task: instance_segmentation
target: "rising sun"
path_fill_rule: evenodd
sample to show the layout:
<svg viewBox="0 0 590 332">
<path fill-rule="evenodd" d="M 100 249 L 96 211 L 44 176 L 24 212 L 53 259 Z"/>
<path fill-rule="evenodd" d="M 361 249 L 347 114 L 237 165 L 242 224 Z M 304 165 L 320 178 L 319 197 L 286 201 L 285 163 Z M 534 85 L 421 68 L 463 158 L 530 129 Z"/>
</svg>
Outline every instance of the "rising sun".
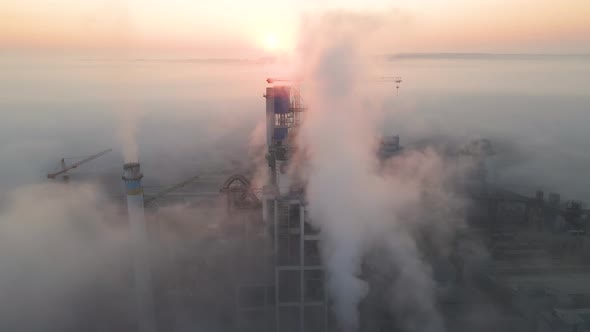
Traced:
<svg viewBox="0 0 590 332">
<path fill-rule="evenodd" d="M 264 48 L 269 51 L 275 51 L 279 49 L 281 45 L 279 37 L 275 34 L 274 33 L 270 33 L 265 36 L 263 41 L 264 45 Z"/>
</svg>

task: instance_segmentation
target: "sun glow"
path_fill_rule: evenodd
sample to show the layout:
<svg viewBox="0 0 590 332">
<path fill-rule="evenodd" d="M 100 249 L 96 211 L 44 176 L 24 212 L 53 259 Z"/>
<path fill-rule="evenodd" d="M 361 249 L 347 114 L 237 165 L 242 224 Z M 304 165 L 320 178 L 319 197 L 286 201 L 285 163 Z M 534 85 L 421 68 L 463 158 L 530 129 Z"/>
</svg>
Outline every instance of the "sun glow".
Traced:
<svg viewBox="0 0 590 332">
<path fill-rule="evenodd" d="M 276 51 L 280 49 L 281 47 L 281 43 L 280 39 L 278 35 L 274 33 L 270 33 L 265 36 L 263 41 L 264 47 L 267 51 Z"/>
</svg>

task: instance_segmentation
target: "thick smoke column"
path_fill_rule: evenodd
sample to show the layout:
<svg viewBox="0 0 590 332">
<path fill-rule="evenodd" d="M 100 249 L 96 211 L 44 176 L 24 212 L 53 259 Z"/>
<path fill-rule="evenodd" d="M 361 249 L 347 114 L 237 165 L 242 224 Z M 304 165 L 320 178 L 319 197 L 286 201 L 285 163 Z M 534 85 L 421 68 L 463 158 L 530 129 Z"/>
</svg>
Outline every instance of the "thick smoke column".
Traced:
<svg viewBox="0 0 590 332">
<path fill-rule="evenodd" d="M 342 43 L 326 50 L 318 64 L 314 89 L 319 94 L 310 100 L 310 114 L 302 133 L 304 138 L 308 138 L 312 147 L 311 170 L 307 192 L 312 219 L 320 224 L 325 245 L 323 249 L 324 261 L 327 266 L 329 275 L 328 289 L 333 299 L 336 312 L 340 322 L 346 330 L 355 330 L 358 326 L 358 304 L 367 292 L 367 284 L 358 278 L 365 246 L 363 234 L 365 226 L 362 221 L 368 217 L 366 213 L 372 210 L 372 206 L 358 206 L 365 202 L 362 189 L 371 182 L 369 170 L 362 168 L 374 166 L 362 163 L 371 160 L 371 136 L 366 135 L 371 129 L 365 127 L 368 123 L 362 120 L 362 107 L 355 98 L 354 83 L 357 74 L 354 61 L 358 61 L 353 46 Z M 336 190 L 344 184 L 355 190 Z"/>
<path fill-rule="evenodd" d="M 137 37 L 135 20 L 127 0 L 105 0 L 98 3 L 94 11 L 90 14 L 92 18 L 87 29 L 95 30 L 99 36 L 104 37 L 106 42 L 116 47 L 108 52 L 108 58 L 113 58 L 116 65 L 112 67 L 107 77 L 107 85 L 112 108 L 118 116 L 118 130 L 117 134 L 125 162 L 139 162 L 138 154 L 137 133 L 138 122 L 141 116 L 141 109 L 138 103 L 139 99 L 137 87 L 134 85 L 135 79 L 139 73 L 136 62 L 132 61 L 136 56 L 134 49 L 137 45 Z"/>
<path fill-rule="evenodd" d="M 380 17 L 350 15 L 339 13 L 308 20 L 303 30 L 301 65 L 306 75 L 306 102 L 309 109 L 299 136 L 299 144 L 305 148 L 308 158 L 307 198 L 312 222 L 321 227 L 323 260 L 327 270 L 328 293 L 334 302 L 335 313 L 343 331 L 356 331 L 359 327 L 358 307 L 368 290 L 369 285 L 360 278 L 362 265 L 367 254 L 376 248 L 385 249 L 388 263 L 396 267 L 398 273 L 391 282 L 391 305 L 401 326 L 409 331 L 439 331 L 443 329 L 441 319 L 435 307 L 434 286 L 428 266 L 422 262 L 415 240 L 411 234 L 414 225 L 402 219 L 412 214 L 406 207 L 419 205 L 425 179 L 432 180 L 432 174 L 438 175 L 436 154 L 419 154 L 423 166 L 404 174 L 391 170 L 381 170 L 375 153 L 378 133 L 379 111 L 362 95 L 361 86 L 370 75 L 366 60 L 363 41 L 375 30 Z M 410 164 L 418 156 L 410 154 L 402 166 Z M 429 185 L 437 184 L 431 180 Z"/>
</svg>

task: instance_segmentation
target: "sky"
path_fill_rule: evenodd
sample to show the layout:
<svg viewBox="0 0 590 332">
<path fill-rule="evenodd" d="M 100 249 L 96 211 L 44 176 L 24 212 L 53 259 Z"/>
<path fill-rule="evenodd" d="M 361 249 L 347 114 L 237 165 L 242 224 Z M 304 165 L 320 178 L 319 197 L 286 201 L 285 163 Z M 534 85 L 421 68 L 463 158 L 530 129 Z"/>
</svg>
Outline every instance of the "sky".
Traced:
<svg viewBox="0 0 590 332">
<path fill-rule="evenodd" d="M 128 52 L 132 54 L 163 55 L 178 55 L 194 57 L 246 57 L 271 56 L 288 52 L 296 47 L 300 23 L 303 17 L 329 11 L 344 11 L 378 13 L 384 17 L 380 31 L 379 40 L 373 50 L 376 54 L 424 52 L 428 53 L 451 52 L 528 53 L 590 53 L 590 2 L 586 0 L 478 0 L 284 0 L 253 0 L 245 1 L 225 0 L 207 1 L 185 0 L 9 0 L 0 2 L 0 50 L 39 50 L 58 52 Z"/>
</svg>

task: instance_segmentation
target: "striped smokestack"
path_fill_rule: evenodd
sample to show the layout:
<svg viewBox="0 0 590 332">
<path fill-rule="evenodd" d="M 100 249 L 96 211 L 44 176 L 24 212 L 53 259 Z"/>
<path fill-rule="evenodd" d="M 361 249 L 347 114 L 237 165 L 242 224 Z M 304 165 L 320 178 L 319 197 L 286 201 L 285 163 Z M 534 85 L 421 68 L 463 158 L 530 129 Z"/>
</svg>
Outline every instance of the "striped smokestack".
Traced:
<svg viewBox="0 0 590 332">
<path fill-rule="evenodd" d="M 144 210 L 144 205 L 143 190 L 141 184 L 142 176 L 139 163 L 127 163 L 124 166 L 123 182 L 124 181 L 127 194 L 128 213 L 130 228 L 130 236 L 132 243 L 132 253 L 135 287 L 138 328 L 138 332 L 156 332 L 154 300 L 152 289 L 152 282 L 151 271 L 149 261 L 149 253 L 148 238 Z"/>
</svg>

